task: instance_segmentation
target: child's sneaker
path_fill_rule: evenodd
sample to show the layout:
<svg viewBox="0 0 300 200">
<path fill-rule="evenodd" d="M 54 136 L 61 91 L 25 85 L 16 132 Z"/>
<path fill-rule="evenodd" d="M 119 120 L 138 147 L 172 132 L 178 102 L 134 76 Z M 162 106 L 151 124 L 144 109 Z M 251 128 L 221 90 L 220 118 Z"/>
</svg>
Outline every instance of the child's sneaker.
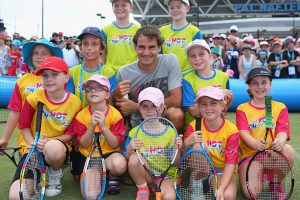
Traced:
<svg viewBox="0 0 300 200">
<path fill-rule="evenodd" d="M 63 175 L 62 169 L 58 170 L 59 171 L 54 171 L 51 167 L 47 167 L 47 179 L 45 194 L 48 197 L 52 197 L 57 195 L 61 193 L 62 191 L 62 185 L 60 181 Z"/>
<path fill-rule="evenodd" d="M 116 179 L 110 178 L 108 182 L 108 184 L 107 189 L 106 187 L 108 193 L 112 195 L 115 195 L 120 193 L 121 187 L 120 183 Z"/>
<path fill-rule="evenodd" d="M 147 186 L 144 186 L 146 187 L 139 188 L 137 192 L 136 200 L 148 200 L 149 198 L 149 190 Z"/>
</svg>

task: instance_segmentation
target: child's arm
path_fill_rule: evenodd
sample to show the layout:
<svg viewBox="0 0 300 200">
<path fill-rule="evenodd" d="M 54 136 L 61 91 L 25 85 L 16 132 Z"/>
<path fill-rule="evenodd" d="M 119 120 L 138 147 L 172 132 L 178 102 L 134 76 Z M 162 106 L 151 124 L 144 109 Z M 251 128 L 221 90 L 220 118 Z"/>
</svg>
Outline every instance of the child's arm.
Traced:
<svg viewBox="0 0 300 200">
<path fill-rule="evenodd" d="M 136 138 L 132 139 L 129 137 L 128 136 L 127 140 L 130 140 L 129 144 L 125 146 L 127 146 L 126 151 L 126 158 L 129 159 L 132 154 L 142 146 L 143 146 L 143 142 L 137 139 Z"/>
<path fill-rule="evenodd" d="M 184 142 L 181 149 L 181 154 L 183 155 L 191 146 L 195 146 L 196 143 L 200 144 L 201 141 L 202 143 L 202 134 L 200 134 L 200 131 L 194 131 L 194 128 L 190 125 L 189 125 L 186 132 L 184 136 Z"/>
<path fill-rule="evenodd" d="M 224 199 L 224 192 L 227 187 L 231 181 L 232 180 L 236 165 L 234 164 L 225 164 L 225 166 L 223 174 L 221 180 L 219 184 L 219 187 L 217 191 L 217 199 Z"/>
<path fill-rule="evenodd" d="M 96 123 L 93 119 L 90 125 L 87 129 L 85 133 L 83 135 L 79 141 L 80 144 L 85 148 L 89 147 L 92 143 L 94 134 L 94 130 L 97 122 Z"/>
<path fill-rule="evenodd" d="M 31 146 L 32 144 L 33 146 L 34 140 L 34 139 L 32 135 L 31 130 L 30 128 L 22 128 L 24 129 L 20 129 L 22 136 L 23 134 L 24 139 L 26 142 L 28 146 L 26 147 L 30 148 Z"/>
</svg>

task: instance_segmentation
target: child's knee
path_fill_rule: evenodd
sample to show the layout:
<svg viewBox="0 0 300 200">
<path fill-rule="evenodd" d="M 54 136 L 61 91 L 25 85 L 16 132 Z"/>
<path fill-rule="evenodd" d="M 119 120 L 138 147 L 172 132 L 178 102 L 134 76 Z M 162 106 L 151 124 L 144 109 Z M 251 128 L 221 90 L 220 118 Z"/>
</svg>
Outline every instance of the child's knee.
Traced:
<svg viewBox="0 0 300 200">
<path fill-rule="evenodd" d="M 113 171 L 116 173 L 121 174 L 126 172 L 127 168 L 127 160 L 124 158 L 126 157 L 124 157 L 120 155 L 121 156 L 118 156 L 114 159 L 112 161 L 112 165 L 113 169 L 110 170 Z"/>
<path fill-rule="evenodd" d="M 66 154 L 66 148 L 62 143 L 61 141 L 57 140 L 50 140 L 50 141 L 46 143 L 45 147 L 43 152 L 47 161 L 52 161 L 61 160 L 65 158 Z"/>
<path fill-rule="evenodd" d="M 20 183 L 18 179 L 17 181 L 13 182 L 10 188 L 9 195 L 9 200 L 18 200 L 20 199 L 19 192 L 19 185 Z"/>
<path fill-rule="evenodd" d="M 162 194 L 162 199 L 165 200 L 176 200 L 176 194 L 174 190 L 165 190 Z"/>
</svg>

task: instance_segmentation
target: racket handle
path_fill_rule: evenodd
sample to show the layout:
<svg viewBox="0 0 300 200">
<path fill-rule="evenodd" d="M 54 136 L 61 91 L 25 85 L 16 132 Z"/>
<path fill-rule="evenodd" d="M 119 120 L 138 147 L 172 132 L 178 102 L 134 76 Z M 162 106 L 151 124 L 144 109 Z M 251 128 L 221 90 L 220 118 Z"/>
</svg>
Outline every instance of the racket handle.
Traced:
<svg viewBox="0 0 300 200">
<path fill-rule="evenodd" d="M 161 192 L 159 191 L 160 192 L 156 192 L 156 200 L 161 200 Z"/>
<path fill-rule="evenodd" d="M 127 94 L 122 97 L 125 99 L 129 99 L 129 95 Z"/>
</svg>

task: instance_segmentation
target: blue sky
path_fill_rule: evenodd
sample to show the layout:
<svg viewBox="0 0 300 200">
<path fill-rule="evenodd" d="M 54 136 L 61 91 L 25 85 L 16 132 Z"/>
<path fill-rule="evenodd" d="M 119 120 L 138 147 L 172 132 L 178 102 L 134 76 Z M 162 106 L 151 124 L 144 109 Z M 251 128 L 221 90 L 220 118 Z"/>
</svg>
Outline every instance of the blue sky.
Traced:
<svg viewBox="0 0 300 200">
<path fill-rule="evenodd" d="M 115 19 L 112 10 L 110 0 L 44 0 L 44 35 L 47 39 L 51 36 L 52 32 L 57 32 L 62 31 L 66 35 L 79 35 L 82 29 L 88 26 L 94 26 L 101 27 L 110 23 Z M 12 35 L 15 31 L 28 38 L 33 35 L 41 37 L 42 35 L 42 0 L 0 0 L 0 16 L 4 21 L 9 35 Z M 96 16 L 99 12 L 107 18 L 100 20 L 100 17 Z"/>
</svg>

